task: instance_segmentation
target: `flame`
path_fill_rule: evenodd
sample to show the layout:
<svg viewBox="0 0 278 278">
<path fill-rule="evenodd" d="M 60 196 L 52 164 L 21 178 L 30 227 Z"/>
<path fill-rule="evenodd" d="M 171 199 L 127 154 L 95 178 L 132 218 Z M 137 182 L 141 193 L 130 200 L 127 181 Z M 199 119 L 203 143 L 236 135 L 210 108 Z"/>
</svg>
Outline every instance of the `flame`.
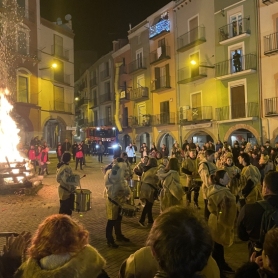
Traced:
<svg viewBox="0 0 278 278">
<path fill-rule="evenodd" d="M 10 93 L 6 90 L 0 89 L 0 143 L 1 141 L 0 148 L 0 162 L 7 162 L 6 159 L 7 157 L 11 164 L 15 161 L 20 162 L 24 160 L 17 148 L 20 141 L 20 138 L 18 134 L 20 130 L 18 129 L 16 124 L 10 115 L 13 108 L 12 104 L 8 100 L 6 96 Z"/>
</svg>

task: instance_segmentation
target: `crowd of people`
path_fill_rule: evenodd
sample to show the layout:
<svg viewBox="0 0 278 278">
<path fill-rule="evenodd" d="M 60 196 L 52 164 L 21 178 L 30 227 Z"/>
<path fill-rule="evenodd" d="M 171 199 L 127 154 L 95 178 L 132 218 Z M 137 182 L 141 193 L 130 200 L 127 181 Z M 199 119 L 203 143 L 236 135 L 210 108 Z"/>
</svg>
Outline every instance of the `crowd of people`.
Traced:
<svg viewBox="0 0 278 278">
<path fill-rule="evenodd" d="M 106 200 L 106 235 L 107 245 L 111 248 L 118 248 L 121 241 L 130 242 L 128 238 L 123 235 L 121 227 L 122 218 L 126 210 L 137 209 L 133 206 L 134 192 L 139 192 L 138 196 L 143 205 L 138 227 L 151 227 L 145 246 L 131 255 L 124 261 L 119 270 L 119 278 L 136 277 L 190 277 L 195 278 L 200 277 L 226 277 L 226 273 L 235 273 L 235 277 L 278 277 L 278 222 L 278 174 L 276 170 L 278 143 L 272 148 L 268 142 L 263 146 L 253 146 L 243 139 L 240 143 L 236 141 L 233 146 L 219 141 L 215 144 L 209 142 L 200 147 L 192 142 L 185 142 L 181 148 L 175 143 L 170 152 L 164 144 L 159 151 L 154 143 L 149 149 L 144 142 L 139 150 L 141 154 L 141 161 L 133 167 L 135 150 L 132 144 L 126 147 L 132 150 L 115 153 L 112 162 L 104 168 L 104 196 Z M 105 261 L 95 248 L 88 244 L 89 232 L 70 217 L 72 209 L 72 195 L 80 179 L 79 175 L 74 175 L 69 165 L 71 154 L 67 149 L 58 154 L 57 180 L 59 184 L 60 210 L 58 215 L 53 215 L 44 220 L 28 244 L 28 240 L 25 236 L 18 237 L 16 256 L 8 255 L 13 267 L 8 269 L 4 263 L 9 250 L 13 250 L 14 238 L 9 243 L 10 247 L 5 247 L 0 260 L 1 273 L 10 273 L 10 277 L 28 277 L 109 277 L 105 271 Z M 248 248 L 250 261 L 235 271 L 229 265 L 224 256 L 224 247 L 233 245 L 235 228 L 240 239 L 248 242 Z M 160 201 L 160 215 L 154 220 L 152 210 L 155 199 Z M 199 199 L 200 189 L 204 200 L 204 213 L 202 217 L 200 213 Z M 28 258 L 20 266 L 19 255 L 27 251 Z M 139 188 L 135 189 L 132 180 L 136 174 Z M 79 157 L 75 156 L 76 164 L 82 166 Z M 187 178 L 181 179 L 181 174 Z M 113 237 L 113 231 L 117 237 Z"/>
</svg>

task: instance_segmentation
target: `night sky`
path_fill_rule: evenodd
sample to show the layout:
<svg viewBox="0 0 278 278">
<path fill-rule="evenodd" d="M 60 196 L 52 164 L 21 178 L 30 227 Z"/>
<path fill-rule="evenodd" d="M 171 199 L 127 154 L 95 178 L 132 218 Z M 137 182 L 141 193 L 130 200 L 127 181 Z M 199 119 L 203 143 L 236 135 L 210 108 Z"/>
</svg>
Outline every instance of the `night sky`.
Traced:
<svg viewBox="0 0 278 278">
<path fill-rule="evenodd" d="M 129 29 L 129 22 L 133 27 L 150 15 L 170 2 L 170 0 L 40 0 L 41 6 L 41 16 L 51 21 L 56 21 L 59 16 L 65 23 L 65 14 L 71 14 L 72 16 L 73 29 L 75 34 L 75 50 L 96 50 L 100 56 L 112 50 L 112 41 L 119 38 L 127 38 L 127 33 Z"/>
</svg>

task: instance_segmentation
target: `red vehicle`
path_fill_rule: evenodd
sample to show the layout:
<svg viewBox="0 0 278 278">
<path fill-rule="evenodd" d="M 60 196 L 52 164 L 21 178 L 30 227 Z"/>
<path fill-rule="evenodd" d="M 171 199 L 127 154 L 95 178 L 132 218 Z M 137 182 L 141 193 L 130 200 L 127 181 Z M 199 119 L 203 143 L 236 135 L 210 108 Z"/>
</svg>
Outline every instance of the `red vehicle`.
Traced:
<svg viewBox="0 0 278 278">
<path fill-rule="evenodd" d="M 102 142 L 105 147 L 105 155 L 112 154 L 113 154 L 113 150 L 117 145 L 117 131 L 116 127 L 112 126 L 101 126 L 99 127 L 90 127 L 86 128 L 86 138 L 90 147 L 90 151 L 93 155 L 97 153 L 97 146 L 99 141 L 103 141 Z"/>
</svg>

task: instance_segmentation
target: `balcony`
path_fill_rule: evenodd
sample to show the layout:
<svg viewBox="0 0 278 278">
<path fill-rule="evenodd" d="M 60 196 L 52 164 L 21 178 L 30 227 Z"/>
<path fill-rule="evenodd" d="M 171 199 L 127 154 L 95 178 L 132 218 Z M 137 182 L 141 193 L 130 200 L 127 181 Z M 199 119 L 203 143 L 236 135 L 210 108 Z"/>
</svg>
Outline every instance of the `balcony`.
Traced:
<svg viewBox="0 0 278 278">
<path fill-rule="evenodd" d="M 66 74 L 58 74 L 56 77 L 55 74 L 53 74 L 53 80 L 54 82 L 58 82 L 68 85 L 70 85 L 70 75 Z"/>
<path fill-rule="evenodd" d="M 120 96 L 120 100 L 121 102 L 130 101 L 130 91 L 126 90 L 122 90 L 124 91 L 121 91 Z"/>
<path fill-rule="evenodd" d="M 226 25 L 219 28 L 219 42 L 221 45 L 225 45 L 231 43 L 235 41 L 245 39 L 243 38 L 249 37 L 251 32 L 250 29 L 250 17 L 246 18 L 243 18 Z"/>
<path fill-rule="evenodd" d="M 197 67 L 199 66 L 191 67 L 189 66 L 178 70 L 178 84 L 186 84 L 203 78 L 207 77 L 207 68 L 203 67 Z M 202 65 L 205 63 L 199 63 Z"/>
<path fill-rule="evenodd" d="M 106 69 L 100 72 L 100 76 L 101 80 L 102 81 L 106 79 L 111 77 L 111 69 L 110 68 L 106 68 Z"/>
<path fill-rule="evenodd" d="M 152 90 L 150 91 L 155 92 L 165 90 L 171 88 L 170 85 L 170 76 L 162 76 L 160 77 L 155 79 L 153 83 L 152 84 Z"/>
<path fill-rule="evenodd" d="M 183 125 L 190 125 L 193 123 L 197 124 L 200 123 L 207 122 L 212 120 L 212 106 L 202 106 L 200 107 L 193 108 L 189 109 L 185 109 L 187 110 L 183 111 L 183 114 L 185 114 L 182 118 L 180 115 L 180 124 Z"/>
<path fill-rule="evenodd" d="M 69 59 L 69 50 L 62 47 L 63 46 L 56 45 L 52 45 L 51 48 L 51 55 L 55 56 L 68 61 Z"/>
<path fill-rule="evenodd" d="M 121 120 L 121 124 L 122 128 L 130 128 L 131 127 L 130 123 L 131 124 L 130 118 L 126 117 L 122 117 Z"/>
<path fill-rule="evenodd" d="M 88 119 L 79 119 L 78 122 L 78 126 L 88 126 Z"/>
<path fill-rule="evenodd" d="M 119 71 L 120 75 L 125 74 L 127 74 L 127 65 L 124 65 L 122 64 L 119 69 Z"/>
<path fill-rule="evenodd" d="M 179 52 L 183 52 L 189 49 L 205 42 L 206 42 L 205 33 L 205 27 L 203 26 L 198 26 L 198 27 L 193 29 L 188 32 L 177 38 L 177 51 Z"/>
<path fill-rule="evenodd" d="M 114 122 L 112 118 L 101 118 L 103 119 L 99 119 L 98 122 L 98 126 L 109 126 L 114 125 Z"/>
<path fill-rule="evenodd" d="M 152 116 L 149 114 L 145 114 L 147 115 L 142 115 L 138 117 L 133 117 L 133 116 L 128 118 L 128 125 L 131 127 L 151 127 L 152 125 Z"/>
<path fill-rule="evenodd" d="M 163 113 L 155 115 L 152 116 L 152 124 L 153 126 L 166 125 L 171 125 L 175 124 L 175 113 L 173 112 L 169 112 L 167 113 Z"/>
<path fill-rule="evenodd" d="M 90 79 L 90 86 L 93 87 L 97 86 L 97 77 L 94 77 Z"/>
<path fill-rule="evenodd" d="M 264 37 L 264 55 L 269 56 L 274 55 L 278 53 L 278 33 L 275 33 L 268 35 Z"/>
<path fill-rule="evenodd" d="M 49 105 L 50 105 L 50 109 L 48 110 L 55 112 L 60 112 L 69 113 L 73 114 L 73 105 L 72 103 L 68 103 L 55 101 L 54 102 L 50 102 Z"/>
<path fill-rule="evenodd" d="M 264 99 L 264 103 L 265 115 L 267 117 L 273 116 L 277 116 L 278 114 L 278 97 L 274 97 L 272 98 Z"/>
<path fill-rule="evenodd" d="M 130 94 L 130 100 L 135 101 L 140 101 L 144 99 L 148 99 L 149 97 L 149 91 L 148 87 L 137 87 L 139 88 L 131 89 Z"/>
<path fill-rule="evenodd" d="M 158 22 L 158 23 L 154 25 L 149 28 L 149 39 L 154 39 L 166 33 L 170 32 L 170 23 L 169 19 L 162 19 L 162 20 Z"/>
<path fill-rule="evenodd" d="M 91 105 L 90 109 L 96 108 L 98 105 L 98 100 L 95 96 L 92 101 L 92 107 Z"/>
<path fill-rule="evenodd" d="M 141 70 L 145 70 L 147 68 L 146 63 L 146 58 L 141 58 L 143 59 L 138 59 L 133 61 L 128 65 L 129 73 L 133 73 L 138 71 Z"/>
<path fill-rule="evenodd" d="M 246 118 L 254 117 L 258 117 L 259 115 L 259 110 L 258 103 L 253 102 L 250 102 L 246 103 L 241 103 L 234 105 L 230 106 L 226 106 L 218 108 L 215 109 L 216 116 L 216 120 L 219 121 L 232 120 Z"/>
<path fill-rule="evenodd" d="M 163 45 L 159 47 L 154 51 L 150 53 L 150 64 L 155 65 L 153 64 L 157 64 L 165 60 L 170 59 L 170 46 L 167 46 Z"/>
<path fill-rule="evenodd" d="M 29 47 L 23 45 L 19 45 L 17 51 L 17 53 L 28 58 L 30 58 L 35 59 L 40 61 L 41 59 L 41 51 L 35 48 L 29 46 Z"/>
<path fill-rule="evenodd" d="M 82 98 L 78 101 L 78 105 L 79 107 L 84 105 L 88 105 L 89 101 L 89 99 L 83 98 Z"/>
<path fill-rule="evenodd" d="M 240 57 L 236 64 L 234 60 L 234 59 L 225 60 L 225 61 L 215 64 L 215 75 L 216 79 L 220 79 L 221 80 L 226 79 L 237 76 L 255 73 L 257 69 L 257 56 L 254 54 L 247 54 Z"/>
<path fill-rule="evenodd" d="M 102 104 L 106 102 L 112 101 L 112 93 L 110 92 L 103 94 L 99 96 L 99 103 Z"/>
</svg>

